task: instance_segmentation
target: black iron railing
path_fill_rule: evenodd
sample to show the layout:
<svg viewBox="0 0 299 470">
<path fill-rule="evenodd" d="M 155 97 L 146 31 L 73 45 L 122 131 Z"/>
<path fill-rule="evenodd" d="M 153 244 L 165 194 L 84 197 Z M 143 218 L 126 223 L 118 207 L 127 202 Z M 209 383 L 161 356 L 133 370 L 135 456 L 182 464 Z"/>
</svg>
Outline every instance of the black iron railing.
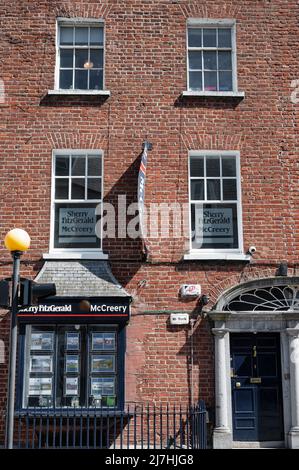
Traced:
<svg viewBox="0 0 299 470">
<path fill-rule="evenodd" d="M 102 409 L 82 409 L 78 408 L 58 409 L 28 409 L 16 413 L 15 434 L 15 447 L 20 448 L 84 448 L 107 449 L 202 449 L 206 448 L 206 410 L 204 401 L 200 401 L 197 405 L 185 407 L 172 405 L 163 405 L 159 406 L 149 405 L 127 405 L 123 411 Z"/>
</svg>

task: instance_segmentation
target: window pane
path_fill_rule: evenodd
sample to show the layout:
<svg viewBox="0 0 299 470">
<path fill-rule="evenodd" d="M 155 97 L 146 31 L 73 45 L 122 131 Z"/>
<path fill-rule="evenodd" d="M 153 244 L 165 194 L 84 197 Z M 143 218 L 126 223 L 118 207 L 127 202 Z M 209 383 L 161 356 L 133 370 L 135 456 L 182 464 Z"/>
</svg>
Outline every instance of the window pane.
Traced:
<svg viewBox="0 0 299 470">
<path fill-rule="evenodd" d="M 218 51 L 218 69 L 221 70 L 230 70 L 232 69 L 231 52 L 225 51 Z"/>
<path fill-rule="evenodd" d="M 87 89 L 88 79 L 88 71 L 86 70 L 76 70 L 75 73 L 75 88 L 78 89 Z"/>
<path fill-rule="evenodd" d="M 114 350 L 116 349 L 115 334 L 115 333 L 110 332 L 106 333 L 100 332 L 94 332 L 96 333 L 92 333 L 92 351 Z"/>
<path fill-rule="evenodd" d="M 219 204 L 214 203 L 206 204 L 198 203 L 196 204 L 191 204 L 191 217 L 192 239 L 192 247 L 195 249 L 207 249 L 214 248 L 218 249 L 233 248 L 238 248 L 239 244 L 238 236 L 237 205 L 236 203 L 228 204 Z"/>
<path fill-rule="evenodd" d="M 202 29 L 200 28 L 189 28 L 188 31 L 188 46 L 191 47 L 201 47 L 202 45 Z"/>
<path fill-rule="evenodd" d="M 189 51 L 189 69 L 197 69 L 201 70 L 202 68 L 202 52 L 200 51 Z"/>
<path fill-rule="evenodd" d="M 55 163 L 56 161 L 55 168 L 55 175 L 58 176 L 68 176 L 69 174 L 69 157 L 60 156 L 56 156 Z"/>
<path fill-rule="evenodd" d="M 60 89 L 70 89 L 72 88 L 73 76 L 73 71 L 71 70 L 61 70 L 60 73 Z"/>
<path fill-rule="evenodd" d="M 99 90 L 103 89 L 103 71 L 101 70 L 90 70 L 90 80 L 89 89 L 92 89 Z"/>
<path fill-rule="evenodd" d="M 54 335 L 52 332 L 42 331 L 38 328 L 33 327 L 31 337 L 31 342 L 30 347 L 31 351 L 53 351 L 54 343 Z"/>
<path fill-rule="evenodd" d="M 223 182 L 223 199 L 226 200 L 237 200 L 237 189 L 236 180 L 234 179 L 224 179 Z"/>
<path fill-rule="evenodd" d="M 98 248 L 101 244 L 101 236 L 100 229 L 97 236 L 95 232 L 95 226 L 100 217 L 95 214 L 95 210 L 99 203 L 100 202 L 83 202 L 83 197 L 79 198 L 82 202 L 75 201 L 69 202 L 55 203 L 55 211 L 54 244 L 54 248 Z M 73 182 L 77 183 L 76 188 L 73 188 L 73 192 L 78 191 L 82 197 L 84 189 L 82 186 L 84 179 L 73 179 Z M 73 350 L 77 349 L 75 342 L 69 349 L 72 348 Z M 77 197 L 79 195 L 73 194 L 73 198 Z"/>
<path fill-rule="evenodd" d="M 69 184 L 69 180 L 67 179 L 62 178 L 60 179 L 56 179 L 55 184 L 55 199 L 68 199 L 69 195 L 68 196 Z"/>
<path fill-rule="evenodd" d="M 91 49 L 90 52 L 90 62 L 94 63 L 93 64 L 93 68 L 102 68 L 103 66 L 103 50 L 95 49 Z"/>
<path fill-rule="evenodd" d="M 110 372 L 114 372 L 115 370 L 115 356 L 113 355 L 106 355 L 100 354 L 102 355 L 95 355 L 95 354 L 91 356 L 91 362 L 90 367 L 91 373 Z"/>
<path fill-rule="evenodd" d="M 229 28 L 222 28 L 218 29 L 218 47 L 226 47 L 230 48 L 231 46 L 231 29 Z"/>
<path fill-rule="evenodd" d="M 222 176 L 236 176 L 236 160 L 233 158 L 222 157 Z"/>
<path fill-rule="evenodd" d="M 220 180 L 218 179 L 210 179 L 212 180 L 207 180 L 207 199 L 210 200 L 220 200 Z"/>
<path fill-rule="evenodd" d="M 75 67 L 78 68 L 84 68 L 84 64 L 88 62 L 88 50 L 86 49 L 76 49 L 75 52 Z"/>
<path fill-rule="evenodd" d="M 75 30 L 75 44 L 80 45 L 88 45 L 88 28 L 86 27 L 76 27 Z"/>
<path fill-rule="evenodd" d="M 202 89 L 202 72 L 190 72 L 189 75 L 189 89 L 195 91 L 201 91 Z"/>
<path fill-rule="evenodd" d="M 101 199 L 101 178 L 88 178 L 87 197 L 89 199 Z"/>
<path fill-rule="evenodd" d="M 102 160 L 101 157 L 90 157 L 89 155 L 88 160 L 88 175 L 91 176 L 101 176 L 102 173 L 101 168 L 102 164 Z"/>
<path fill-rule="evenodd" d="M 205 84 L 204 89 L 207 91 L 216 91 L 217 89 L 217 72 L 205 72 L 204 74 L 204 78 Z"/>
<path fill-rule="evenodd" d="M 217 43 L 216 38 L 216 34 L 217 30 L 215 29 L 203 29 L 203 46 L 206 47 L 216 47 Z"/>
<path fill-rule="evenodd" d="M 206 160 L 206 175 L 209 176 L 220 176 L 220 158 L 216 156 L 214 157 L 210 157 L 209 155 Z"/>
<path fill-rule="evenodd" d="M 191 199 L 194 200 L 204 200 L 204 181 L 203 179 L 201 180 L 192 180 L 191 183 Z"/>
<path fill-rule="evenodd" d="M 90 44 L 93 45 L 103 45 L 103 28 L 99 27 L 91 27 L 90 30 Z"/>
<path fill-rule="evenodd" d="M 73 66 L 73 49 L 61 49 L 60 52 L 60 67 L 63 68 L 72 68 Z"/>
<path fill-rule="evenodd" d="M 71 199 L 85 199 L 85 179 L 81 178 L 75 178 L 73 179 L 72 180 L 71 195 Z"/>
<path fill-rule="evenodd" d="M 204 58 L 204 69 L 207 70 L 217 70 L 217 60 L 216 51 L 205 51 L 203 52 Z"/>
<path fill-rule="evenodd" d="M 191 157 L 190 162 L 190 175 L 194 177 L 203 176 L 204 176 L 204 159 L 203 157 L 197 158 L 199 157 Z"/>
<path fill-rule="evenodd" d="M 232 73 L 230 72 L 219 72 L 219 90 L 222 91 L 230 91 L 233 89 L 232 82 Z"/>
<path fill-rule="evenodd" d="M 203 204 L 198 203 L 196 204 L 191 204 L 191 216 L 192 238 L 192 247 L 195 249 L 215 249 L 238 248 L 238 234 L 237 211 L 237 203 L 228 203 L 224 205 L 223 203 L 217 203 Z"/>
<path fill-rule="evenodd" d="M 72 176 L 85 176 L 85 157 L 72 157 L 72 165 L 71 172 Z"/>
<path fill-rule="evenodd" d="M 73 45 L 73 27 L 61 27 L 60 30 L 60 44 L 63 45 Z"/>
</svg>

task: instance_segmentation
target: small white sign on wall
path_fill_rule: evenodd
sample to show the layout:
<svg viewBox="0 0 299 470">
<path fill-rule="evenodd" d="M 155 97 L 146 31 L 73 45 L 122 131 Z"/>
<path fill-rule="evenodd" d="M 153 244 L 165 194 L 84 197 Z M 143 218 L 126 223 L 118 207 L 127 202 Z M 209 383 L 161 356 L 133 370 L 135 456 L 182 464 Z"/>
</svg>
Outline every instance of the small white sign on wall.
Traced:
<svg viewBox="0 0 299 470">
<path fill-rule="evenodd" d="M 170 317 L 170 324 L 173 325 L 184 325 L 189 324 L 189 314 L 181 314 L 177 313 L 175 314 L 171 314 Z"/>
<path fill-rule="evenodd" d="M 181 297 L 186 298 L 199 297 L 201 294 L 201 285 L 199 284 L 185 284 L 181 286 L 180 291 Z"/>
</svg>

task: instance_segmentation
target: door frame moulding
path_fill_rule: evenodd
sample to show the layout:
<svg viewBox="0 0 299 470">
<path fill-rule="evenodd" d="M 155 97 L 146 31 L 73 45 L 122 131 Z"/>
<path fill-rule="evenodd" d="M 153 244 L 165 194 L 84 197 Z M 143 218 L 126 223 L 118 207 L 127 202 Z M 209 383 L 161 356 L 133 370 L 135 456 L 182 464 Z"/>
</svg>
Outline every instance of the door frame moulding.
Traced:
<svg viewBox="0 0 299 470">
<path fill-rule="evenodd" d="M 279 277 L 259 279 L 238 285 L 222 294 L 215 306 L 208 314 L 213 323 L 212 331 L 215 342 L 215 375 L 216 397 L 216 423 L 213 436 L 213 448 L 234 448 L 232 432 L 232 397 L 230 370 L 230 333 L 280 333 L 281 361 L 282 386 L 285 446 L 289 448 L 299 448 L 299 310 L 243 311 L 234 311 L 224 310 L 230 301 L 243 293 L 260 288 L 270 288 L 274 286 L 299 286 L 299 277 Z"/>
</svg>

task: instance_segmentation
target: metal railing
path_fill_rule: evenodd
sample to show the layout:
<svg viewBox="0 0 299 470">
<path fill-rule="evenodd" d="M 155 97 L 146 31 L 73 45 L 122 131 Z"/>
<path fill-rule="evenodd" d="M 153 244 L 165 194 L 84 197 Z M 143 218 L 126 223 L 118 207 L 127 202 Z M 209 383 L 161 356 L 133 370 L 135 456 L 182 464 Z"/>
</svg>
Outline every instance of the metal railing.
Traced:
<svg viewBox="0 0 299 470">
<path fill-rule="evenodd" d="M 100 408 L 92 409 L 75 408 L 59 409 L 49 409 L 39 408 L 24 410 L 16 413 L 14 444 L 16 448 L 38 449 L 43 448 L 83 448 L 106 449 L 202 449 L 206 448 L 207 433 L 206 428 L 206 410 L 204 401 L 200 401 L 197 405 L 187 407 L 171 405 L 127 405 L 123 411 Z"/>
</svg>

